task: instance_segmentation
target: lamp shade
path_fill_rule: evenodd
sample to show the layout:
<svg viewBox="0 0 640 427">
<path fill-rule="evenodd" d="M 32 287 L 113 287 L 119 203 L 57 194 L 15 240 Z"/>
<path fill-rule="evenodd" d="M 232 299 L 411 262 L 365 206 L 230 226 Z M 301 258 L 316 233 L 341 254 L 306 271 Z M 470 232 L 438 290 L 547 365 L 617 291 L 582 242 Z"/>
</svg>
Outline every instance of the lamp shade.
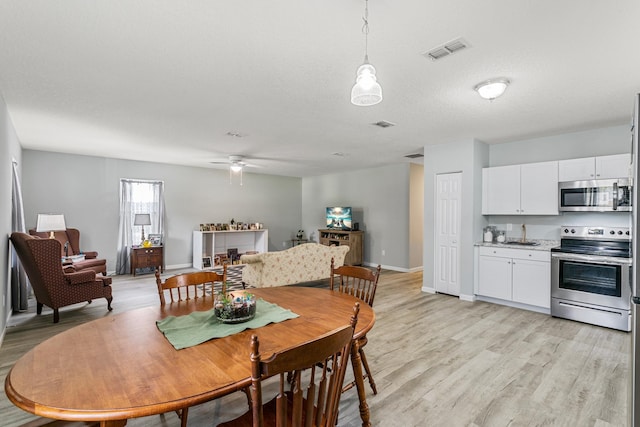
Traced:
<svg viewBox="0 0 640 427">
<path fill-rule="evenodd" d="M 64 216 L 63 214 L 38 214 L 37 220 L 36 231 L 39 232 L 44 232 L 59 231 L 66 230 L 66 226 Z"/>
<path fill-rule="evenodd" d="M 365 61 L 358 69 L 357 72 L 356 82 L 351 91 L 351 100 L 352 104 L 360 106 L 369 106 L 377 104 L 382 101 L 382 89 L 380 85 L 377 81 L 375 67 Z"/>
<path fill-rule="evenodd" d="M 135 214 L 134 223 L 134 225 L 151 225 L 150 214 Z"/>
</svg>

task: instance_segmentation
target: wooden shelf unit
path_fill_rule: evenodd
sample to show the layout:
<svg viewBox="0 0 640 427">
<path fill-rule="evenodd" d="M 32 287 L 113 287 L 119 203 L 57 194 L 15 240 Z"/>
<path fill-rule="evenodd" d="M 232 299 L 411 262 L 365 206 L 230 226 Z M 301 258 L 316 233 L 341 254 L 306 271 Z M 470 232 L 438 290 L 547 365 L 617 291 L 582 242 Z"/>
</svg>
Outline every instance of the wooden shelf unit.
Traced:
<svg viewBox="0 0 640 427">
<path fill-rule="evenodd" d="M 268 229 L 261 229 L 259 230 L 245 230 L 213 231 L 193 231 L 193 253 L 192 268 L 200 270 L 204 268 L 202 262 L 203 257 L 212 257 L 212 261 L 217 254 L 226 254 L 228 249 L 238 249 L 238 254 L 242 254 L 248 251 L 253 252 L 268 252 Z"/>
<path fill-rule="evenodd" d="M 350 250 L 346 253 L 345 262 L 346 265 L 362 265 L 363 261 L 364 231 L 346 231 L 331 229 L 319 229 L 320 243 L 328 246 L 332 245 L 349 246 Z"/>
</svg>

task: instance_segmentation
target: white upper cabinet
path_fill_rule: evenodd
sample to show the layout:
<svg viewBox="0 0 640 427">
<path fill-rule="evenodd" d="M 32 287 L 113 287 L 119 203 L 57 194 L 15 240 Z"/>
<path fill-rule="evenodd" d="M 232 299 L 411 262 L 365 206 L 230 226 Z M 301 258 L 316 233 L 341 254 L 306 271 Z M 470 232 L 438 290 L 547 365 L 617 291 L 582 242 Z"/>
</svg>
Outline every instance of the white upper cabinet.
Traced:
<svg viewBox="0 0 640 427">
<path fill-rule="evenodd" d="M 487 168 L 483 168 L 483 183 L 482 214 L 487 215 L 558 215 L 558 161 L 547 162 Z"/>
<path fill-rule="evenodd" d="M 529 215 L 558 215 L 558 161 L 526 164 L 521 165 L 521 175 L 520 179 L 521 195 L 521 207 L 520 214 Z"/>
<path fill-rule="evenodd" d="M 507 166 L 487 168 L 483 168 L 483 187 L 482 214 L 519 214 L 520 208 L 520 165 Z"/>
<path fill-rule="evenodd" d="M 628 177 L 629 172 L 630 154 L 615 155 L 572 159 L 559 161 L 559 182 L 600 179 L 624 178 Z"/>
<path fill-rule="evenodd" d="M 596 178 L 598 179 L 629 178 L 629 169 L 631 160 L 631 156 L 628 153 L 624 154 L 596 157 Z"/>
</svg>

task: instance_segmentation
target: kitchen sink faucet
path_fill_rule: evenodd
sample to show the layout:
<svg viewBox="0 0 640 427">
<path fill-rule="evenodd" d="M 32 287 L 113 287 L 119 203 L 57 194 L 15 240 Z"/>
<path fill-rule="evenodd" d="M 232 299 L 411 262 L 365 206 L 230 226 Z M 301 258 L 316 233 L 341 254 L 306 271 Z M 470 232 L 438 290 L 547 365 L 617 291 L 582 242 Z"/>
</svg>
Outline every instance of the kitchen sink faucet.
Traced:
<svg viewBox="0 0 640 427">
<path fill-rule="evenodd" d="M 522 224 L 522 235 L 521 242 L 524 243 L 526 242 L 526 225 L 524 224 Z"/>
</svg>

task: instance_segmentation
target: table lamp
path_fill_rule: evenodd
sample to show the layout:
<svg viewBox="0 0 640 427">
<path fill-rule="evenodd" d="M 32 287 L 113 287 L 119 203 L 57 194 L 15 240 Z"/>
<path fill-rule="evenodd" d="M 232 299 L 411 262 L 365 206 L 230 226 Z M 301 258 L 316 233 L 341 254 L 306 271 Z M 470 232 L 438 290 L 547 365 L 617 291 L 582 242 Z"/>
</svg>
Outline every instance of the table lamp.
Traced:
<svg viewBox="0 0 640 427">
<path fill-rule="evenodd" d="M 54 240 L 55 236 L 55 231 L 62 231 L 66 230 L 66 226 L 64 216 L 63 214 L 38 214 L 37 220 L 36 231 L 39 232 L 50 232 L 49 238 Z"/>
<path fill-rule="evenodd" d="M 138 225 L 142 226 L 141 242 L 142 242 L 143 246 L 145 241 L 146 241 L 144 231 L 144 226 L 147 225 L 151 225 L 150 214 L 135 214 L 134 223 L 134 225 Z"/>
</svg>

